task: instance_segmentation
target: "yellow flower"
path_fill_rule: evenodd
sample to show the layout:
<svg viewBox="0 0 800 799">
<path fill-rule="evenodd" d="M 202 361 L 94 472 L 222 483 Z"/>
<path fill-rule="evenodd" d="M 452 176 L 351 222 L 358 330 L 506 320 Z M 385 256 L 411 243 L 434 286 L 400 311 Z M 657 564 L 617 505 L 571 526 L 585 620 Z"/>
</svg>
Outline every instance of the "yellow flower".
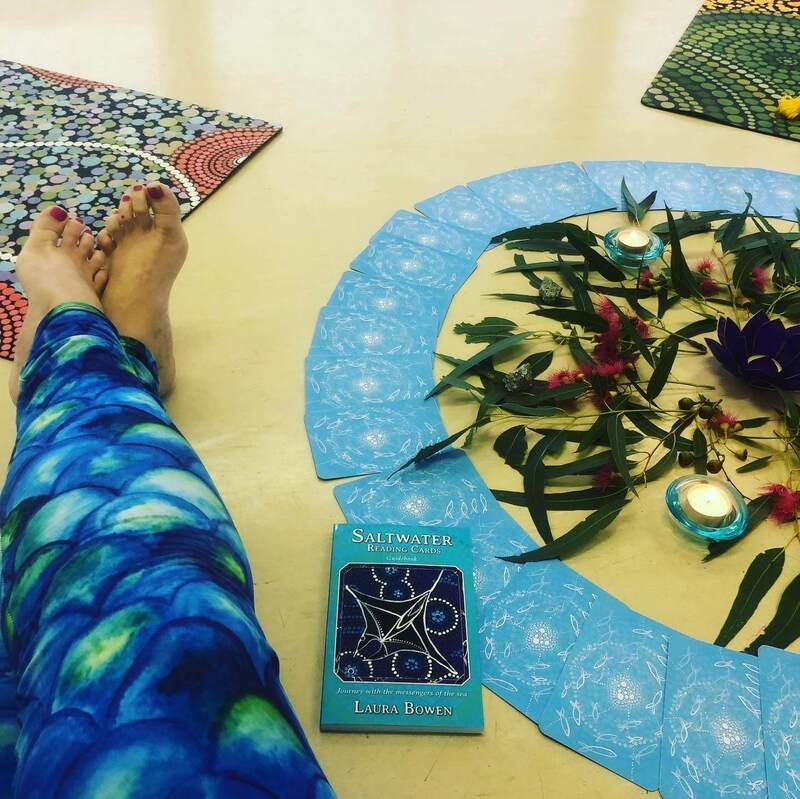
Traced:
<svg viewBox="0 0 800 799">
<path fill-rule="evenodd" d="M 780 114 L 789 119 L 794 119 L 800 116 L 800 96 L 793 97 L 785 94 L 778 102 L 778 110 Z"/>
</svg>

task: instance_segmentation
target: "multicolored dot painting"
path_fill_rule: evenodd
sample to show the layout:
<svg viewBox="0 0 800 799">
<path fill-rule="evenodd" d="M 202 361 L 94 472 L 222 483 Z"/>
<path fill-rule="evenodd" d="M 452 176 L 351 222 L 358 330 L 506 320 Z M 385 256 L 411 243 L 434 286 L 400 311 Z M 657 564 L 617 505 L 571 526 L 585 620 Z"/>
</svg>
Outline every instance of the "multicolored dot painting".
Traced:
<svg viewBox="0 0 800 799">
<path fill-rule="evenodd" d="M 118 201 L 123 189 L 138 181 L 162 180 L 172 186 L 180 199 L 184 215 L 190 213 L 238 167 L 281 130 L 280 125 L 42 69 L 0 60 L 0 261 L 5 261 L 8 271 L 0 273 L 0 358 L 13 358 L 14 342 L 27 304 L 13 275 L 13 264 L 37 210 L 56 202 L 80 217 L 89 226 L 97 230 Z"/>
</svg>

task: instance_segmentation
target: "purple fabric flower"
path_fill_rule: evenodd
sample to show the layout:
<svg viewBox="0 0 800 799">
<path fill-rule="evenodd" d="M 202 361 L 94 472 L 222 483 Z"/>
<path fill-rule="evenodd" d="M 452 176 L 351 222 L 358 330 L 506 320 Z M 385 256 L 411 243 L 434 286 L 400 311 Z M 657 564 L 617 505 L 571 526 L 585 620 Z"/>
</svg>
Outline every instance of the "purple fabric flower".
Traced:
<svg viewBox="0 0 800 799">
<path fill-rule="evenodd" d="M 758 388 L 778 388 L 789 391 L 800 391 L 800 324 L 786 328 L 780 319 L 769 319 L 764 311 L 759 311 L 740 329 L 732 319 L 724 317 L 718 321 L 717 331 L 718 341 L 706 338 L 706 342 L 715 357 L 725 369 L 748 384 Z"/>
</svg>

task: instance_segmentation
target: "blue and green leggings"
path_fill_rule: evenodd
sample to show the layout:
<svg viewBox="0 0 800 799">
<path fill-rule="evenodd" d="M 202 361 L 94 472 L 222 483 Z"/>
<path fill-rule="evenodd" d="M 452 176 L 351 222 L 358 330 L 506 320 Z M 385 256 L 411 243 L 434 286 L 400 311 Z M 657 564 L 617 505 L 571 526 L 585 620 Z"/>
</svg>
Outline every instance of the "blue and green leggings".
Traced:
<svg viewBox="0 0 800 799">
<path fill-rule="evenodd" d="M 106 316 L 88 306 L 68 303 L 53 310 L 40 325 L 22 376 L 17 416 L 17 438 L 0 504 L 2 527 L 2 630 L 8 659 L 0 662 L 0 706 L 8 711 L 0 720 L 0 769 L 5 775 L 5 795 L 29 799 L 323 799 L 333 795 L 279 682 L 277 657 L 266 641 L 255 615 L 252 579 L 242 543 L 207 471 L 170 419 L 159 398 L 156 362 L 141 343 L 120 337 Z"/>
</svg>

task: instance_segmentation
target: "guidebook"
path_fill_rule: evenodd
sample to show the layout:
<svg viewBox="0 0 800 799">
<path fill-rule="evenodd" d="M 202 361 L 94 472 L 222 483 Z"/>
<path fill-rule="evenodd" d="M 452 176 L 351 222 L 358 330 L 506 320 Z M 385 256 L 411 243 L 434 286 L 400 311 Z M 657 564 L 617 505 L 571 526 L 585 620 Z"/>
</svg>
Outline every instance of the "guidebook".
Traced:
<svg viewBox="0 0 800 799">
<path fill-rule="evenodd" d="M 469 531 L 462 529 L 380 525 L 358 526 L 341 524 L 334 526 L 320 726 L 322 730 L 473 733 L 482 733 L 483 719 L 477 627 Z"/>
</svg>

